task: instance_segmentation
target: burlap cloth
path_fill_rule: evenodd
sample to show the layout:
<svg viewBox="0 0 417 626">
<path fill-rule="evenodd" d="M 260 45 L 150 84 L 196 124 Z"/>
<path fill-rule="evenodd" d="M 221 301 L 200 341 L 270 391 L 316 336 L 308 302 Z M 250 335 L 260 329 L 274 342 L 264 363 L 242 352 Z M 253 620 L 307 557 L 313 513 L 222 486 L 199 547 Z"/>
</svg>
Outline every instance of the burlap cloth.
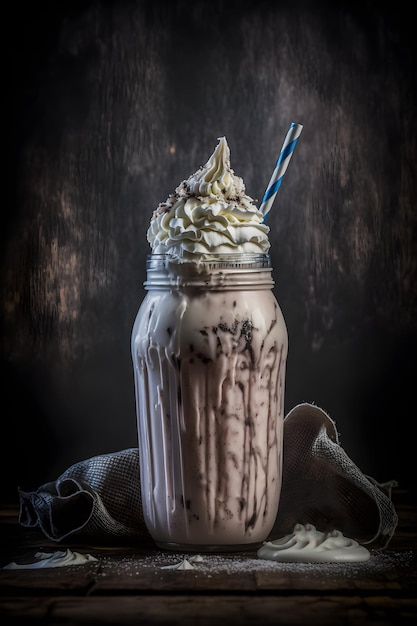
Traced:
<svg viewBox="0 0 417 626">
<path fill-rule="evenodd" d="M 283 480 L 278 515 L 270 539 L 281 537 L 291 532 L 296 523 L 312 524 L 321 531 L 340 530 L 346 536 L 374 548 L 385 548 L 394 534 L 398 519 L 391 498 L 391 488 L 397 484 L 394 480 L 381 485 L 372 478 L 363 474 L 342 449 L 334 421 L 321 409 L 313 404 L 303 403 L 293 408 L 284 419 Z M 43 484 L 35 492 L 26 492 L 19 489 L 20 508 L 19 523 L 25 527 L 39 527 L 48 539 L 58 542 L 72 540 L 129 541 L 146 537 L 147 531 L 143 520 L 139 479 L 139 457 L 137 447 L 113 453 L 96 456 L 72 465 L 56 481 Z"/>
</svg>

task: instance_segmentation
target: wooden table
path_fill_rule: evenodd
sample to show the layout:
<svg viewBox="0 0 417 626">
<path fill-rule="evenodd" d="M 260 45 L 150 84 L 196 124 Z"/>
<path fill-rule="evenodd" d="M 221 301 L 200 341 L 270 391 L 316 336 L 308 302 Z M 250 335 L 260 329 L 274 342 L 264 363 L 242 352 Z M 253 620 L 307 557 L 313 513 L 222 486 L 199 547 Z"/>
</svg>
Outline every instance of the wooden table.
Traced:
<svg viewBox="0 0 417 626">
<path fill-rule="evenodd" d="M 393 539 L 384 551 L 371 551 L 371 559 L 365 563 L 340 564 L 284 564 L 258 559 L 255 552 L 200 555 L 204 558 L 190 570 L 165 569 L 165 566 L 181 562 L 188 555 L 161 551 L 149 540 L 135 546 L 58 545 L 45 539 L 37 530 L 27 530 L 18 525 L 18 509 L 13 505 L 0 510 L 1 539 L 1 566 L 34 554 L 37 550 L 50 551 L 67 549 L 91 554 L 99 560 L 82 565 L 35 570 L 0 570 L 0 625 L 15 623 L 127 625 L 156 624 L 210 625 L 221 619 L 227 624 L 352 625 L 371 624 L 375 626 L 417 623 L 417 506 L 407 491 L 395 489 L 393 498 L 399 517 L 399 524 Z"/>
</svg>

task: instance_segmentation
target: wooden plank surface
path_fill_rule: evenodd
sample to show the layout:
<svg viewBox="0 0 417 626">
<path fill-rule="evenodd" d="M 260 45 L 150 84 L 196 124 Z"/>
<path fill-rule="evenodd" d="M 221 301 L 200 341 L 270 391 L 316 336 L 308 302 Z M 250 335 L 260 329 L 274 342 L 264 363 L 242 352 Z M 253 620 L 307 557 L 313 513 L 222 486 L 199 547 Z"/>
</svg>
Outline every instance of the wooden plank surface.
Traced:
<svg viewBox="0 0 417 626">
<path fill-rule="evenodd" d="M 0 608 L 5 619 L 28 620 L 32 623 L 65 624 L 121 624 L 126 625 L 151 624 L 176 624 L 195 626 L 211 626 L 219 619 L 221 623 L 242 624 L 284 624 L 301 626 L 305 624 L 344 626 L 361 626 L 365 624 L 375 626 L 393 626 L 397 624 L 412 624 L 417 611 L 417 600 L 410 598 L 403 598 L 348 595 L 320 596 L 316 595 L 258 596 L 235 594 L 218 596 L 171 594 L 162 597 L 153 595 L 77 598 L 60 596 L 53 598 L 8 598 L 0 601 Z"/>
<path fill-rule="evenodd" d="M 221 619 L 247 624 L 255 623 L 300 625 L 313 624 L 344 626 L 414 624 L 417 617 L 417 578 L 416 507 L 399 492 L 396 497 L 403 503 L 398 506 L 399 525 L 390 545 L 384 550 L 371 552 L 371 558 L 368 562 L 345 564 L 283 564 L 257 559 L 255 552 L 201 555 L 203 560 L 194 564 L 194 569 L 182 571 L 164 568 L 192 555 L 158 550 L 150 543 L 140 546 L 66 544 L 62 547 L 45 540 L 39 531 L 23 529 L 17 525 L 17 510 L 12 508 L 0 510 L 1 566 L 12 554 L 17 559 L 28 557 L 39 549 L 46 551 L 70 546 L 73 550 L 93 554 L 99 560 L 84 565 L 42 570 L 0 570 L 0 615 L 2 624 L 24 623 L 71 624 L 180 624 L 205 625 Z"/>
<path fill-rule="evenodd" d="M 183 571 L 163 568 L 168 565 L 180 563 L 184 555 L 167 555 L 156 552 L 130 556 L 108 556 L 97 550 L 88 551 L 100 560 L 96 563 L 53 569 L 27 570 L 3 570 L 0 575 L 0 582 L 3 588 L 40 593 L 72 593 L 97 595 L 154 591 L 189 592 L 210 592 L 235 591 L 246 592 L 271 591 L 332 592 L 372 591 L 392 593 L 407 591 L 417 593 L 416 561 L 411 551 L 388 551 L 383 554 L 373 554 L 368 562 L 344 564 L 286 564 L 258 559 L 255 553 L 236 555 L 203 555 L 203 562 L 194 565 L 194 569 Z"/>
</svg>

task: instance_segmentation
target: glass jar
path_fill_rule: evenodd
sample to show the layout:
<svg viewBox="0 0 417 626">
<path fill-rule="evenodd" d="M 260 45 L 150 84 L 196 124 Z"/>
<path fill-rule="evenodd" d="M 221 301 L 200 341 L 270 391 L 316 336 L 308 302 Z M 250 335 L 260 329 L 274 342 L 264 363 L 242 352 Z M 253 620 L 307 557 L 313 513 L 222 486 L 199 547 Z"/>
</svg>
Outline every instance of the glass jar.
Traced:
<svg viewBox="0 0 417 626">
<path fill-rule="evenodd" d="M 273 293 L 270 257 L 264 254 L 213 255 L 209 260 L 177 263 L 167 255 L 148 255 L 147 266 L 146 295 L 139 309 L 132 332 L 132 355 L 134 370 L 142 502 L 145 523 L 156 544 L 163 549 L 204 552 L 257 549 L 268 536 L 276 520 L 282 479 L 282 450 L 285 374 L 288 341 L 286 327 L 281 310 Z"/>
</svg>

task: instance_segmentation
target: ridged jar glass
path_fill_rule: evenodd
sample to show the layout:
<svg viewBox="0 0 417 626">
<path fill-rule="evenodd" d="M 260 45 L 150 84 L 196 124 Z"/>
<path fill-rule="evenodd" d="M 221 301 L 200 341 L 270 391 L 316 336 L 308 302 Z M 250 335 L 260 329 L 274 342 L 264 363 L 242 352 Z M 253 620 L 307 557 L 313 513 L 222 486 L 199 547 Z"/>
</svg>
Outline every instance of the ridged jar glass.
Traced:
<svg viewBox="0 0 417 626">
<path fill-rule="evenodd" d="M 208 260 L 178 263 L 166 255 L 149 255 L 147 262 L 146 294 L 139 309 L 132 332 L 132 355 L 134 371 L 142 501 L 145 524 L 156 543 L 160 548 L 196 552 L 243 550 L 256 549 L 268 536 L 276 520 L 282 479 L 282 450 L 285 374 L 288 341 L 286 327 L 281 310 L 274 295 L 270 257 L 265 254 L 214 255 Z"/>
</svg>

